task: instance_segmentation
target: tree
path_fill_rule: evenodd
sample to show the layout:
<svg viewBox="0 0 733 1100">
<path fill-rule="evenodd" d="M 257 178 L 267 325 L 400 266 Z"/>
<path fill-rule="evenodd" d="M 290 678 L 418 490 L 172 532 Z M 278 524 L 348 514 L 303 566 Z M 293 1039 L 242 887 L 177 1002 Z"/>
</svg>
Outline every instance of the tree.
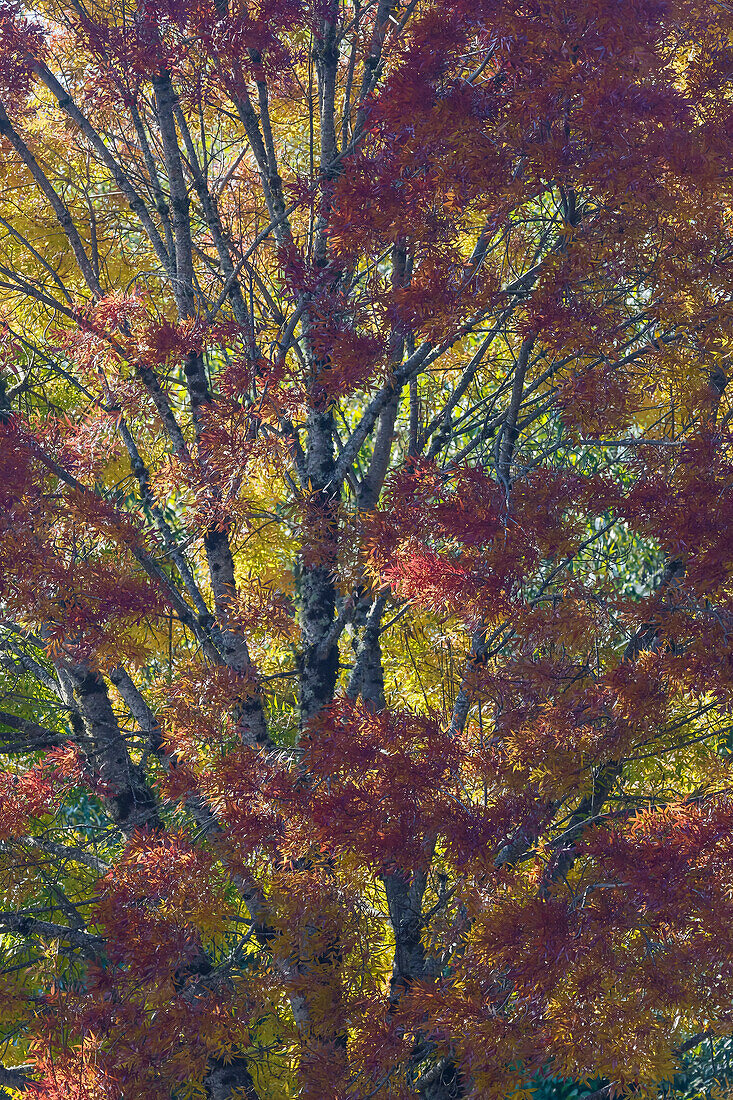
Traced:
<svg viewBox="0 0 733 1100">
<path fill-rule="evenodd" d="M 728 5 L 687 0 L 452 0 L 267 0 L 90 0 L 3 0 L 0 16 L 2 378 L 0 417 L 2 671 L 0 829 L 2 1088 L 30 1097 L 135 1100 L 526 1096 L 536 1075 L 605 1081 L 603 1093 L 653 1094 L 703 1034 L 729 1034 L 733 996 L 733 874 L 730 709 L 733 698 L 733 441 L 727 392 L 731 322 L 731 20 Z"/>
</svg>

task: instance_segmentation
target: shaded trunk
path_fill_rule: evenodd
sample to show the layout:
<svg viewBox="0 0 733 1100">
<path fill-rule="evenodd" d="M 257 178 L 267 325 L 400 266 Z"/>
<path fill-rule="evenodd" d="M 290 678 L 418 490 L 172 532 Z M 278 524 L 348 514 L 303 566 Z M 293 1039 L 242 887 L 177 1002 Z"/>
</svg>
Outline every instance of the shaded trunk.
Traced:
<svg viewBox="0 0 733 1100">
<path fill-rule="evenodd" d="M 424 919 L 422 909 L 433 845 L 429 843 L 425 846 L 428 853 L 423 869 L 390 868 L 381 874 L 387 902 L 389 918 L 395 941 L 389 1003 L 395 1007 L 414 981 L 431 981 L 432 972 L 423 941 Z M 380 640 L 380 623 L 386 600 L 382 596 L 376 601 L 365 623 L 347 693 L 352 700 L 361 697 L 364 707 L 376 712 L 385 708 L 385 689 Z M 459 1071 L 452 1058 L 441 1058 L 421 1074 L 416 1083 L 417 1096 L 422 1100 L 458 1100 L 463 1094 Z M 415 1069 L 432 1055 L 432 1043 L 423 1036 L 418 1036 L 410 1065 Z"/>
<path fill-rule="evenodd" d="M 162 827 L 155 798 L 141 767 L 133 763 L 110 701 L 105 682 L 100 674 L 86 665 L 76 665 L 64 668 L 62 676 L 71 690 L 69 701 L 74 708 L 71 721 L 90 770 L 103 785 L 103 798 L 116 825 L 129 837 L 137 829 L 157 830 Z"/>
<path fill-rule="evenodd" d="M 329 633 L 333 624 L 336 607 L 335 575 L 337 544 L 337 513 L 338 497 L 335 480 L 333 413 L 328 409 L 313 408 L 308 412 L 306 462 L 309 496 L 305 509 L 305 534 L 301 565 L 300 590 L 300 620 L 303 642 L 300 679 L 300 725 L 304 727 L 334 698 L 339 666 L 338 643 L 329 640 Z"/>
<path fill-rule="evenodd" d="M 207 1100 L 243 1100 L 260 1100 L 253 1078 L 249 1070 L 246 1058 L 242 1057 L 235 1057 L 229 1061 L 218 1058 L 209 1058 L 208 1071 L 204 1080 L 206 1091 Z"/>
</svg>

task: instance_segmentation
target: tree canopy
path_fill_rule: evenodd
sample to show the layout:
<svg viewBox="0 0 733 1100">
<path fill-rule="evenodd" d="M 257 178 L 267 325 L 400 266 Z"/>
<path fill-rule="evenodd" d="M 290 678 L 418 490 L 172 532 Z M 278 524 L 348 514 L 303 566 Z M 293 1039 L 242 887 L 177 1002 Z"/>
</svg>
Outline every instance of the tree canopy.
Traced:
<svg viewBox="0 0 733 1100">
<path fill-rule="evenodd" d="M 41 0 L 0 2 L 0 864 L 0 1092 L 45 1100 L 447 1100 L 531 1096 L 531 1082 L 550 1077 L 600 1082 L 598 1095 L 654 1096 L 701 1039 L 733 1031 L 733 439 L 728 388 L 733 321 L 733 16 L 719 0 Z"/>
</svg>

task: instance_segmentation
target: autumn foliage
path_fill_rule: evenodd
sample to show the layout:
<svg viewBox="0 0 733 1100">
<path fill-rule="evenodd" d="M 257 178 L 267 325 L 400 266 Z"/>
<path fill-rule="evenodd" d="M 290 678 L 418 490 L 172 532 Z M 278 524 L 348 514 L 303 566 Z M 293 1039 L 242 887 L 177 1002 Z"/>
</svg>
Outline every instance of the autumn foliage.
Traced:
<svg viewBox="0 0 733 1100">
<path fill-rule="evenodd" d="M 448 1100 L 531 1096 L 532 1081 L 553 1077 L 595 1082 L 596 1096 L 654 1097 L 697 1037 L 733 1031 L 733 437 L 728 389 L 733 333 L 733 18 L 728 4 L 695 0 L 90 0 L 0 0 L 0 823 L 0 1093 L 35 1100 Z"/>
</svg>

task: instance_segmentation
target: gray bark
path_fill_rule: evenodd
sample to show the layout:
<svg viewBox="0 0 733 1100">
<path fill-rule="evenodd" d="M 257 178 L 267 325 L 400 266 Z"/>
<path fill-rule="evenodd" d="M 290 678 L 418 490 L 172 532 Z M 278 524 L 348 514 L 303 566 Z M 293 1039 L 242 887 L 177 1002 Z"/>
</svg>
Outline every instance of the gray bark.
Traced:
<svg viewBox="0 0 733 1100">
<path fill-rule="evenodd" d="M 334 466 L 334 424 L 332 410 L 313 407 L 308 412 L 306 427 L 307 432 L 306 471 L 310 493 L 307 508 L 307 525 L 320 533 L 317 561 L 313 561 L 305 554 L 302 562 L 300 582 L 300 620 L 303 642 L 300 678 L 300 705 L 301 725 L 305 726 L 332 700 L 336 686 L 339 663 L 338 644 L 322 645 L 333 624 L 336 606 L 336 590 L 334 581 L 337 495 L 335 491 Z"/>
<path fill-rule="evenodd" d="M 104 786 L 104 799 L 112 819 L 127 837 L 141 827 L 157 831 L 161 826 L 156 800 L 140 766 L 133 763 L 112 707 L 104 680 L 99 673 L 84 665 L 66 665 L 62 671 L 62 682 L 67 683 L 67 700 L 76 713 L 72 715 L 72 724 L 76 726 L 77 738 L 88 765 Z"/>
<path fill-rule="evenodd" d="M 18 735 L 12 740 L 4 730 L 0 730 L 0 752 L 29 752 L 56 747 L 64 743 L 67 739 L 64 735 L 40 725 L 34 722 L 17 716 L 3 710 L 0 714 L 0 725 L 12 730 Z"/>
<path fill-rule="evenodd" d="M 213 1058 L 209 1060 L 209 1067 L 204 1082 L 208 1100 L 228 1100 L 235 1095 L 242 1100 L 259 1100 L 259 1094 L 256 1090 L 254 1080 L 249 1070 L 246 1058 L 240 1057 L 227 1062 Z"/>
<path fill-rule="evenodd" d="M 361 698 L 365 706 L 376 712 L 384 709 L 386 705 L 383 667 L 380 639 L 381 619 L 386 603 L 386 597 L 379 596 L 375 602 L 366 620 L 358 646 L 356 660 L 349 681 L 346 694 L 351 699 Z"/>
</svg>

